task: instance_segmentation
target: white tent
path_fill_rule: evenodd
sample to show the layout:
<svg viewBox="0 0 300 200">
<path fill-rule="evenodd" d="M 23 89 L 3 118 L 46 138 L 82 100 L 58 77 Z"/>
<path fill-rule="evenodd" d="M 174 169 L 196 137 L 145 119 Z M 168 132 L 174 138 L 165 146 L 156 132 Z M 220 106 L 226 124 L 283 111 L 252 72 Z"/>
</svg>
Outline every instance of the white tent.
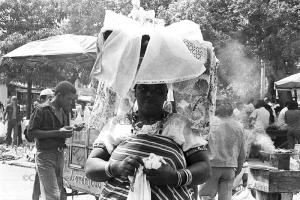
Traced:
<svg viewBox="0 0 300 200">
<path fill-rule="evenodd" d="M 64 34 L 66 35 L 60 35 L 54 36 L 39 40 L 30 42 L 14 50 L 3 56 L 4 57 L 15 58 L 43 56 L 58 56 L 69 55 L 92 54 L 96 55 L 96 43 L 97 37 L 92 36 L 80 35 Z"/>
<path fill-rule="evenodd" d="M 275 83 L 275 89 L 278 90 L 293 90 L 300 89 L 300 73 L 299 73 L 292 75 L 282 79 L 276 82 Z"/>
</svg>

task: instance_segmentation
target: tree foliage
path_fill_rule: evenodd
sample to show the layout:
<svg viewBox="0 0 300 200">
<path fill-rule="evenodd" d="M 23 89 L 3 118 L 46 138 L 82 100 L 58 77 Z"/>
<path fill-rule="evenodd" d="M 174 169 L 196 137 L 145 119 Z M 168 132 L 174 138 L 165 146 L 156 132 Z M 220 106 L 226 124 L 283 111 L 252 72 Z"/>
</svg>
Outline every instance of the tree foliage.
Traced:
<svg viewBox="0 0 300 200">
<path fill-rule="evenodd" d="M 300 49 L 299 51 L 300 36 L 299 32 L 300 14 L 299 0 L 264 0 L 260 1 L 252 0 L 157 0 L 150 1 L 146 0 L 141 0 L 141 6 L 147 10 L 151 9 L 155 10 L 157 17 L 162 18 L 169 24 L 182 19 L 187 19 L 192 20 L 200 25 L 204 39 L 213 43 L 216 51 L 221 61 L 223 70 L 220 76 L 224 81 L 227 86 L 231 83 L 227 78 L 228 74 L 233 74 L 238 66 L 232 67 L 232 62 L 227 60 L 223 50 L 227 48 L 233 41 L 243 46 L 243 58 L 248 59 L 253 59 L 258 66 L 260 58 L 270 65 L 267 73 L 279 78 L 277 71 L 284 70 L 288 66 L 295 69 L 295 62 L 299 59 Z M 5 0 L 0 3 L 0 37 L 2 41 L 0 47 L 2 54 L 11 50 L 30 41 L 57 34 L 66 33 L 93 35 L 97 35 L 103 25 L 105 10 L 112 10 L 127 15 L 131 11 L 132 7 L 131 0 L 27 0 L 20 1 L 16 0 Z M 77 71 L 76 74 L 87 74 L 87 72 L 81 72 Z M 257 68 L 253 71 L 259 72 Z"/>
<path fill-rule="evenodd" d="M 199 0 L 179 0 L 170 4 L 167 10 L 164 11 L 162 15 L 167 19 L 169 23 L 182 19 L 188 19 L 192 20 L 200 25 L 204 39 L 212 42 L 220 59 L 222 67 L 228 71 L 221 75 L 226 76 L 221 78 L 226 79 L 227 74 L 234 73 L 230 70 L 238 70 L 232 68 L 220 54 L 227 45 L 233 41 L 237 41 L 244 46 L 245 56 L 254 60 L 259 64 L 261 59 L 268 64 L 267 75 L 269 79 L 270 90 L 275 79 L 281 78 L 288 71 L 292 72 L 296 68 L 295 64 L 298 60 L 300 55 L 300 50 L 299 46 L 300 40 L 300 16 L 300 6 L 298 0 L 265 0 L 261 1 L 249 0 L 213 0 L 209 1 Z M 255 72 L 259 73 L 258 68 Z"/>
<path fill-rule="evenodd" d="M 15 0 L 5 0 L 0 2 L 0 20 L 1 40 L 14 33 L 26 34 L 27 32 L 38 31 L 41 29 L 51 29 L 57 27 L 57 23 L 61 21 L 65 16 L 61 6 L 60 2 L 55 0 L 21 0 L 23 1 Z"/>
<path fill-rule="evenodd" d="M 5 0 L 0 3 L 1 22 L 0 29 L 2 33 L 1 37 L 3 38 L 0 44 L 0 49 L 2 55 L 7 53 L 29 42 L 64 33 L 60 26 L 63 20 L 67 17 L 66 13 L 67 13 L 64 2 L 59 0 L 26 0 L 22 1 L 14 0 Z M 8 82 L 12 80 L 26 83 L 28 80 L 32 80 L 34 84 L 42 87 L 55 85 L 58 81 L 68 79 L 75 83 L 75 79 L 81 74 L 87 74 L 83 71 L 90 71 L 93 64 L 90 62 L 86 63 L 80 62 L 74 62 L 81 58 L 57 59 L 49 59 L 41 57 L 33 62 L 29 58 L 19 59 L 3 59 L 0 70 L 2 74 L 5 74 L 6 80 Z M 83 75 L 86 84 L 88 77 Z"/>
</svg>

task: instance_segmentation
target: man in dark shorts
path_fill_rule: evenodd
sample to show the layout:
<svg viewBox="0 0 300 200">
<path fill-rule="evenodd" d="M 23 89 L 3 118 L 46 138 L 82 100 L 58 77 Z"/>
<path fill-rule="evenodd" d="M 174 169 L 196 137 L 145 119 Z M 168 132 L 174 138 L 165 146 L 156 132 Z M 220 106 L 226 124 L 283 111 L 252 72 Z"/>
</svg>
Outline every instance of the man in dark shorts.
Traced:
<svg viewBox="0 0 300 200">
<path fill-rule="evenodd" d="M 67 199 L 66 193 L 63 187 L 63 175 L 64 159 L 65 139 L 71 137 L 73 133 L 73 129 L 69 125 L 69 119 L 68 115 L 65 111 L 70 110 L 72 102 L 76 97 L 76 89 L 70 82 L 65 81 L 58 83 L 55 89 L 55 95 L 52 100 L 47 103 L 38 106 L 31 116 L 28 128 L 28 136 L 35 138 L 37 151 L 35 160 L 36 164 L 36 170 L 37 170 L 40 182 L 42 198 L 49 200 L 63 200 Z"/>
</svg>

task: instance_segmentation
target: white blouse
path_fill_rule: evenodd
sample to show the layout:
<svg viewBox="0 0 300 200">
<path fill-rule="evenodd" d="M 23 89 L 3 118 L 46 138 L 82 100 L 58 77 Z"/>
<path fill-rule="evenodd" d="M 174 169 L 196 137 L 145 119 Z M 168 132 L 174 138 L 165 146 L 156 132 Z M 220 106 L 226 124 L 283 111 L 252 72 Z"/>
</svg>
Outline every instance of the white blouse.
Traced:
<svg viewBox="0 0 300 200">
<path fill-rule="evenodd" d="M 180 146 L 181 146 L 183 151 L 185 152 L 193 148 L 207 145 L 207 141 L 198 133 L 194 131 L 190 128 L 191 124 L 186 118 L 179 114 L 170 114 L 167 118 L 161 130 L 159 123 L 157 123 L 150 125 L 143 125 L 143 127 L 137 130 L 132 131 L 132 125 L 129 123 L 124 123 L 116 117 L 111 119 L 103 128 L 98 137 L 94 143 L 94 147 L 101 145 L 105 146 L 109 154 L 122 142 L 126 140 L 129 137 L 138 134 L 159 134 L 163 136 L 167 137 L 173 140 Z"/>
</svg>

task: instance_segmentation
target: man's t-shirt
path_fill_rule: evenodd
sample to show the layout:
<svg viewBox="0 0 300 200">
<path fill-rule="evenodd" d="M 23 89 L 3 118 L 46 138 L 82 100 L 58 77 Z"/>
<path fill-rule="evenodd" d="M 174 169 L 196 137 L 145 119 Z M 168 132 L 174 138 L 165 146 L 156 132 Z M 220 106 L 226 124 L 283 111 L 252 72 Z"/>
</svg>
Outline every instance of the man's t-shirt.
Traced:
<svg viewBox="0 0 300 200">
<path fill-rule="evenodd" d="M 35 129 L 46 130 L 58 130 L 63 127 L 69 125 L 69 120 L 67 115 L 62 111 L 63 113 L 62 121 L 59 120 L 54 111 L 54 110 L 50 104 L 43 104 L 38 106 L 32 114 L 30 118 L 29 126 L 28 127 L 28 131 L 37 130 Z M 53 138 L 36 139 L 36 144 L 37 150 L 45 150 L 56 149 L 59 147 L 66 147 L 64 138 L 59 138 L 51 137 Z"/>
<path fill-rule="evenodd" d="M 288 109 L 289 108 L 285 107 L 280 111 L 278 118 L 277 126 L 278 125 L 280 127 L 282 127 L 286 125 L 285 118 L 285 114 Z"/>
<path fill-rule="evenodd" d="M 254 128 L 258 130 L 266 130 L 267 126 L 268 128 L 269 122 L 270 114 L 264 107 L 260 107 L 262 108 L 255 109 L 251 115 L 250 117 L 254 119 L 255 119 L 255 121 Z"/>
<path fill-rule="evenodd" d="M 285 117 L 285 121 L 288 126 L 288 128 L 290 128 L 296 130 L 300 130 L 300 110 L 288 110 L 287 112 L 286 110 Z"/>
<path fill-rule="evenodd" d="M 12 108 L 13 108 L 12 115 L 12 120 L 18 119 L 17 118 L 17 105 L 13 105 Z"/>
</svg>

